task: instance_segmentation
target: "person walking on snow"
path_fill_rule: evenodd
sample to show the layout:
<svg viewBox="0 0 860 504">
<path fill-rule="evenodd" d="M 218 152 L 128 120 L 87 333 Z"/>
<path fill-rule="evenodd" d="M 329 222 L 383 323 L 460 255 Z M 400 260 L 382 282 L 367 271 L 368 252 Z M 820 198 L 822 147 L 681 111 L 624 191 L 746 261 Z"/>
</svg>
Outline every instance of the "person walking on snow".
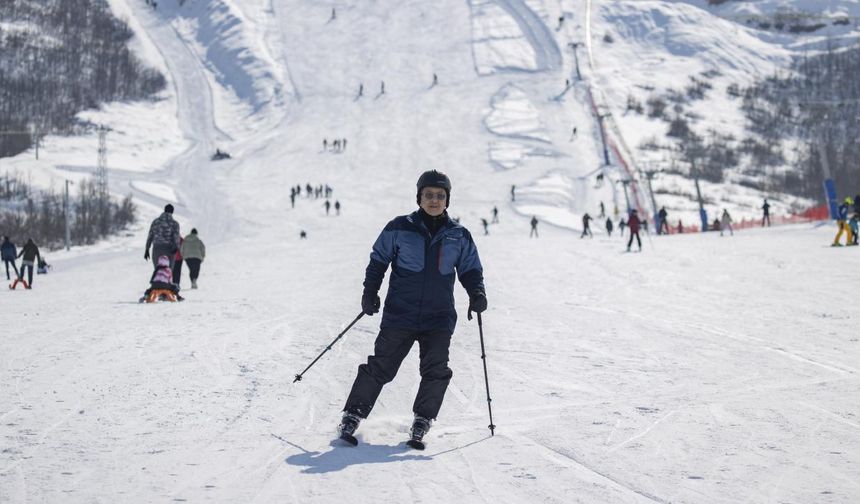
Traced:
<svg viewBox="0 0 860 504">
<path fill-rule="evenodd" d="M 723 236 L 726 229 L 728 229 L 730 233 L 730 236 L 733 236 L 733 229 L 732 227 L 733 219 L 725 208 L 721 218 L 720 235 Z"/>
<path fill-rule="evenodd" d="M 582 217 L 583 229 L 582 233 L 580 238 L 584 238 L 587 235 L 593 238 L 593 235 L 590 229 L 590 222 L 593 218 L 587 213 Z"/>
<path fill-rule="evenodd" d="M 530 238 L 531 238 L 533 234 L 537 239 L 538 235 L 537 227 L 538 221 L 536 217 L 536 216 L 533 216 L 530 222 L 531 224 Z"/>
<path fill-rule="evenodd" d="M 483 226 L 484 231 L 484 235 L 488 235 L 488 226 L 489 224 L 487 220 L 483 218 L 481 218 L 482 228 Z"/>
<path fill-rule="evenodd" d="M 487 307 L 482 267 L 476 246 L 469 231 L 449 218 L 447 211 L 450 202 L 451 180 L 443 173 L 434 170 L 422 173 L 417 183 L 417 201 L 420 208 L 411 214 L 397 217 L 387 224 L 374 244 L 366 270 L 361 305 L 364 314 L 371 316 L 379 311 L 380 299 L 378 292 L 389 264 L 392 269 L 379 332 L 374 345 L 374 353 L 360 366 L 343 410 L 343 416 L 338 429 L 342 437 L 347 438 L 354 434 L 360 422 L 370 414 L 384 385 L 393 380 L 401 363 L 417 340 L 419 347 L 421 381 L 413 406 L 414 421 L 410 432 L 413 439 L 421 440 L 439 413 L 452 373 L 448 366 L 450 340 L 456 326 L 457 316 L 454 304 L 454 281 L 456 275 L 469 296 L 469 312 L 483 313 Z"/>
<path fill-rule="evenodd" d="M 639 217 L 636 209 L 631 209 L 627 224 L 630 230 L 630 237 L 627 246 L 627 250 L 629 253 L 634 237 L 636 238 L 639 251 L 641 252 L 642 248 L 640 234 L 639 236 L 640 222 Z"/>
<path fill-rule="evenodd" d="M 17 257 L 22 258 L 22 265 L 20 271 L 19 278 L 23 280 L 25 271 L 28 270 L 27 289 L 32 288 L 33 282 L 33 273 L 34 265 L 37 260 L 41 263 L 42 259 L 39 250 L 31 237 L 22 248 Z"/>
<path fill-rule="evenodd" d="M 846 197 L 842 204 L 841 203 L 837 209 L 837 221 L 838 231 L 833 242 L 832 246 L 843 246 L 839 242 L 843 233 L 846 233 L 846 245 L 853 245 L 853 233 L 848 223 L 848 209 L 853 205 L 853 201 L 850 197 Z"/>
<path fill-rule="evenodd" d="M 762 227 L 765 227 L 765 223 L 766 221 L 769 228 L 771 224 L 769 213 L 770 205 L 765 197 L 763 205 L 761 208 L 763 210 Z"/>
<path fill-rule="evenodd" d="M 144 260 L 150 260 L 150 245 L 152 248 L 152 259 L 154 268 L 158 266 L 158 258 L 162 255 L 167 255 L 171 262 L 170 266 L 172 271 L 174 260 L 174 255 L 179 248 L 180 244 L 180 231 L 179 224 L 173 218 L 174 208 L 172 204 L 167 204 L 164 208 L 164 212 L 157 218 L 152 221 L 149 231 L 145 249 Z"/>
<path fill-rule="evenodd" d="M 340 214 L 341 205 L 339 202 L 339 200 L 336 200 L 334 206 L 334 207 L 336 211 L 336 215 L 339 216 Z"/>
<path fill-rule="evenodd" d="M 331 204 L 329 200 L 326 200 L 324 204 L 326 212 L 327 217 L 328 216 L 330 212 Z"/>
<path fill-rule="evenodd" d="M 181 253 L 189 269 L 189 274 L 191 281 L 191 289 L 197 289 L 197 280 L 199 276 L 200 267 L 205 258 L 205 245 L 199 237 L 197 229 L 193 228 L 190 233 L 185 237 L 181 247 Z"/>
<path fill-rule="evenodd" d="M 492 219 L 492 223 L 499 223 L 498 216 L 498 210 L 496 206 L 494 206 L 492 210 L 493 217 Z"/>
<path fill-rule="evenodd" d="M 660 211 L 658 212 L 659 224 L 658 235 L 664 234 L 670 234 L 667 218 L 668 214 L 665 207 L 661 207 Z"/>
<path fill-rule="evenodd" d="M 20 276 L 16 265 L 17 249 L 13 242 L 11 242 L 8 236 L 4 236 L 3 242 L 0 246 L 0 255 L 5 265 L 7 280 L 11 280 L 9 269 L 10 263 L 14 271 L 16 278 Z"/>
<path fill-rule="evenodd" d="M 611 237 L 613 229 L 613 223 L 611 219 L 612 218 L 607 218 L 606 221 L 605 226 L 609 237 Z"/>
<path fill-rule="evenodd" d="M 623 236 L 623 235 L 626 225 L 627 227 L 627 222 L 622 218 L 619 222 L 619 228 L 620 236 L 624 237 Z"/>
</svg>

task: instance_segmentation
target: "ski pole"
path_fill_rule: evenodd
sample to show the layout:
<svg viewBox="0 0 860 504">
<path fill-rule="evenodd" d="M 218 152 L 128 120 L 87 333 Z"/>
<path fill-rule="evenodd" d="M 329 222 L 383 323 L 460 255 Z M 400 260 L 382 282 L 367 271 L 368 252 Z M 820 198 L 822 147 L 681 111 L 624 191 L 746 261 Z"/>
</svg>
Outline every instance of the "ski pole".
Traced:
<svg viewBox="0 0 860 504">
<path fill-rule="evenodd" d="M 494 436 L 494 430 L 496 426 L 493 423 L 491 404 L 492 398 L 491 400 L 489 389 L 487 369 L 484 343 L 482 327 L 482 320 L 481 313 L 477 313 L 477 318 L 478 322 L 481 347 L 481 356 L 483 363 L 483 367 L 485 379 L 485 383 L 487 394 L 487 399 L 490 423 L 488 427 L 491 431 L 491 436 Z"/>
<path fill-rule="evenodd" d="M 363 310 L 321 353 L 299 374 L 297 374 L 293 383 L 303 380 L 302 379 L 303 374 L 307 372 L 327 351 L 331 350 L 332 346 L 360 319 L 364 314 Z"/>
</svg>

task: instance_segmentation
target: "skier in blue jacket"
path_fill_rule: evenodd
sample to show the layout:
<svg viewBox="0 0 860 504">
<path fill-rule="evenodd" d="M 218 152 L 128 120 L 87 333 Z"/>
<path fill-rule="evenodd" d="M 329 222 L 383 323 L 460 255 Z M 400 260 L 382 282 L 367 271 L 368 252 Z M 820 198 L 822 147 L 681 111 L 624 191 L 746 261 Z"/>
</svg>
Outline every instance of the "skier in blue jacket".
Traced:
<svg viewBox="0 0 860 504">
<path fill-rule="evenodd" d="M 439 412 L 452 372 L 447 366 L 450 342 L 457 321 L 453 289 L 456 275 L 470 297 L 469 311 L 482 313 L 487 307 L 482 268 L 477 249 L 469 231 L 449 218 L 446 210 L 450 202 L 451 182 L 445 174 L 434 170 L 422 173 L 417 184 L 418 210 L 409 215 L 398 217 L 388 223 L 374 244 L 365 276 L 362 309 L 367 316 L 379 312 L 380 302 L 378 292 L 389 264 L 392 270 L 379 333 L 375 341 L 374 352 L 359 369 L 345 406 L 339 431 L 344 439 L 354 443 L 352 436 L 361 420 L 369 415 L 384 385 L 393 380 L 402 361 L 417 340 L 419 346 L 421 383 L 413 406 L 414 419 L 411 431 L 412 438 L 420 441 Z"/>
</svg>

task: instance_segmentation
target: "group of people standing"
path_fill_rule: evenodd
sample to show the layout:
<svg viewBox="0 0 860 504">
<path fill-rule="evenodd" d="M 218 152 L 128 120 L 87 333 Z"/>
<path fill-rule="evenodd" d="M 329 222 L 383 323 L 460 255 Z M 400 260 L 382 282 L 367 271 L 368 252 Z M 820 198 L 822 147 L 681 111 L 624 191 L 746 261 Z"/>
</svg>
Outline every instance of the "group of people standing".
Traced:
<svg viewBox="0 0 860 504">
<path fill-rule="evenodd" d="M 152 221 L 147 238 L 144 260 L 152 260 L 154 269 L 153 274 L 150 280 L 151 288 L 167 289 L 178 295 L 180 288 L 182 265 L 183 261 L 188 265 L 191 288 L 196 290 L 201 265 L 205 258 L 205 245 L 199 237 L 197 229 L 193 228 L 189 234 L 184 237 L 181 236 L 179 223 L 173 218 L 174 206 L 167 203 L 162 214 Z"/>
<path fill-rule="evenodd" d="M 33 284 L 33 276 L 34 266 L 38 264 L 40 268 L 46 267 L 44 261 L 37 246 L 32 238 L 30 237 L 19 253 L 14 243 L 7 236 L 4 236 L 0 251 L 6 270 L 7 280 L 11 280 L 9 268 L 10 264 L 15 274 L 15 278 L 19 280 L 24 280 L 24 273 L 27 272 L 27 278 L 25 288 L 31 289 Z M 20 272 L 16 264 L 18 257 L 22 259 Z"/>
</svg>

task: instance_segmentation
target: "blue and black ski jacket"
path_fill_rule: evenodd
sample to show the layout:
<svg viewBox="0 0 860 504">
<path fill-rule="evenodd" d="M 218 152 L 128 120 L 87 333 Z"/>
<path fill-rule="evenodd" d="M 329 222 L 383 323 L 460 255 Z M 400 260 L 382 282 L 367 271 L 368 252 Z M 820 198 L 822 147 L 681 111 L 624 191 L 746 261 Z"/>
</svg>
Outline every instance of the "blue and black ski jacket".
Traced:
<svg viewBox="0 0 860 504">
<path fill-rule="evenodd" d="M 388 292 L 385 300 L 381 327 L 421 330 L 447 330 L 453 333 L 457 319 L 454 303 L 453 288 L 456 271 L 462 285 L 471 296 L 478 292 L 484 292 L 482 268 L 476 246 L 469 231 L 459 224 L 448 219 L 432 237 L 417 210 L 410 215 L 397 217 L 388 223 L 374 244 L 364 282 L 365 294 L 377 294 L 390 263 L 392 269 Z"/>
</svg>

